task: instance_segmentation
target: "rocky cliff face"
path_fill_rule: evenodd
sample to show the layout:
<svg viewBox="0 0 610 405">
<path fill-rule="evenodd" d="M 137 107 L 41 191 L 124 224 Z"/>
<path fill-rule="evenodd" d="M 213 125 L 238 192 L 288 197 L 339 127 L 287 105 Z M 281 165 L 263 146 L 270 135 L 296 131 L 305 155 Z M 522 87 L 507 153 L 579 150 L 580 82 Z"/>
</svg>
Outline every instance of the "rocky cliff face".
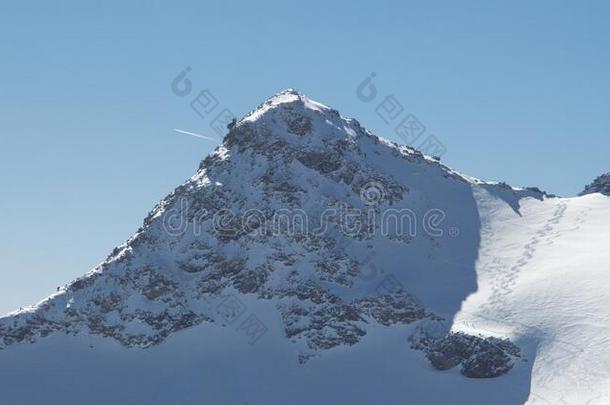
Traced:
<svg viewBox="0 0 610 405">
<path fill-rule="evenodd" d="M 583 191 L 579 194 L 580 196 L 588 194 L 596 193 L 600 193 L 610 197 L 610 173 L 606 173 L 596 178 L 591 184 L 587 185 Z"/>
<path fill-rule="evenodd" d="M 301 362 L 333 347 L 355 345 L 367 334 L 367 326 L 373 323 L 389 327 L 408 324 L 439 313 L 443 316 L 457 310 L 465 294 L 477 288 L 470 269 L 464 270 L 463 261 L 473 263 L 477 256 L 478 218 L 470 189 L 477 181 L 463 176 L 412 149 L 387 142 L 364 129 L 356 120 L 343 118 L 337 111 L 311 100 L 297 92 L 290 90 L 277 94 L 230 127 L 222 145 L 202 162 L 196 174 L 164 199 L 150 213 L 139 230 L 90 273 L 64 287 L 40 304 L 0 319 L 0 349 L 19 342 L 34 342 L 52 333 L 104 335 L 130 347 L 146 347 L 159 344 L 175 332 L 201 323 L 229 324 L 244 311 L 243 295 L 250 295 L 273 302 L 287 338 L 295 342 Z M 523 193 L 542 199 L 541 192 L 497 187 L 503 198 L 516 198 Z M 464 343 L 464 339 L 436 342 L 428 356 L 438 360 L 453 342 Z M 484 342 L 469 342 L 469 355 L 460 360 L 466 362 L 475 357 L 472 346 L 487 347 Z M 493 370 L 502 370 L 503 357 L 498 353 Z M 450 267 L 459 255 L 462 265 Z M 443 296 L 442 303 L 433 297 Z"/>
</svg>

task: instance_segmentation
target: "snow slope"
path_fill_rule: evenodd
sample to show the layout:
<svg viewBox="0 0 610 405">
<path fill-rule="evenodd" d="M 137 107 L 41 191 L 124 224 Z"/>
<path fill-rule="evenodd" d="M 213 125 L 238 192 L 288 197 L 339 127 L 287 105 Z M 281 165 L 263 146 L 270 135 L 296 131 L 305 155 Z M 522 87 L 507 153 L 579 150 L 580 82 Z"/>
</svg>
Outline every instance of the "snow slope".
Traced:
<svg viewBox="0 0 610 405">
<path fill-rule="evenodd" d="M 222 146 L 204 160 L 196 174 L 157 205 L 134 236 L 85 277 L 71 283 L 40 304 L 0 319 L 0 404 L 323 404 L 486 403 L 503 404 L 540 403 L 608 403 L 610 354 L 604 353 L 609 325 L 607 234 L 610 220 L 610 198 L 597 194 L 570 199 L 552 198 L 535 189 L 514 189 L 502 183 L 487 183 L 463 176 L 414 150 L 384 141 L 330 108 L 289 89 L 273 97 L 232 126 Z M 522 351 L 509 372 L 497 378 L 471 379 L 461 374 L 458 367 L 444 371 L 434 369 L 421 351 L 412 349 L 408 339 L 415 331 L 448 329 L 476 335 L 510 338 Z M 235 218 L 254 209 L 266 219 L 283 210 L 306 213 L 313 222 L 307 232 L 275 231 L 259 226 L 240 227 Z M 366 226 L 345 232 L 345 216 L 332 216 L 324 233 L 312 232 L 328 208 L 377 214 L 359 218 Z M 390 210 L 408 210 L 416 232 L 379 232 L 379 219 Z"/>
<path fill-rule="evenodd" d="M 500 203 L 481 196 L 487 214 L 482 231 L 483 236 L 477 268 L 478 292 L 469 296 L 457 317 L 455 327 L 505 335 L 526 341 L 536 351 L 533 360 L 531 403 L 603 404 L 610 403 L 610 356 L 607 351 L 610 341 L 610 297 L 607 293 L 610 287 L 610 252 L 607 247 L 610 240 L 610 199 L 600 194 L 591 194 L 578 198 L 549 200 L 543 203 L 530 200 L 523 201 L 519 216 Z"/>
</svg>

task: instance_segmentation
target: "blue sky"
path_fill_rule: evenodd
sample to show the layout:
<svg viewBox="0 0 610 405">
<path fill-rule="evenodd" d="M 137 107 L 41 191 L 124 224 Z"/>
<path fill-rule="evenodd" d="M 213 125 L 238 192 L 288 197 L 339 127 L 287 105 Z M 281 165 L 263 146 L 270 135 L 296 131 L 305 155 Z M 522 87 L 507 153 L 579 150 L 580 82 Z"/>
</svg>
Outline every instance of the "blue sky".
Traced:
<svg viewBox="0 0 610 405">
<path fill-rule="evenodd" d="M 610 43 L 609 6 L 603 2 L 349 2 L 241 2 L 210 1 L 173 4 L 166 2 L 62 2 L 58 5 L 17 2 L 0 2 L 0 140 L 1 205 L 0 209 L 0 313 L 33 303 L 103 260 L 113 247 L 128 238 L 154 204 L 189 176 L 216 143 L 171 131 L 175 128 L 215 136 L 210 124 L 213 117 L 198 117 L 189 102 L 207 88 L 218 101 L 218 110 L 225 107 L 239 117 L 282 88 L 293 87 L 353 118 L 380 135 L 401 142 L 393 130 L 376 112 L 376 105 L 390 95 L 404 107 L 404 114 L 413 114 L 448 149 L 442 160 L 457 170 L 486 180 L 504 180 L 513 185 L 533 185 L 564 196 L 573 195 L 597 175 L 609 170 L 608 158 L 610 149 Z M 374 71 L 378 97 L 369 104 L 356 96 L 357 85 Z M 181 98 L 171 91 L 171 81 L 189 65 L 192 94 Z"/>
</svg>

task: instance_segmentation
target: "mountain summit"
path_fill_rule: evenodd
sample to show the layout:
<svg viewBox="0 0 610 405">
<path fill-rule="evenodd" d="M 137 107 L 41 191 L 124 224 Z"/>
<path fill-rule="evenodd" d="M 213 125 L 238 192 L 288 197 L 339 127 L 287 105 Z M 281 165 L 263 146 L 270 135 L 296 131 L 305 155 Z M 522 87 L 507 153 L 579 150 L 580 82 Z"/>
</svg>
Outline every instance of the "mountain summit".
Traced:
<svg viewBox="0 0 610 405">
<path fill-rule="evenodd" d="M 72 282 L 38 304 L 0 318 L 0 403 L 95 403 L 335 404 L 340 403 L 472 403 L 475 398 L 488 397 L 498 404 L 520 404 L 533 396 L 555 403 L 576 394 L 581 398 L 608 398 L 608 358 L 601 336 L 607 336 L 607 325 L 580 319 L 594 312 L 603 320 L 610 309 L 600 265 L 609 262 L 603 247 L 609 209 L 608 199 L 588 196 L 577 199 L 554 199 L 534 188 L 521 189 L 466 177 L 412 148 L 387 141 L 330 108 L 290 89 L 280 92 L 231 125 L 221 145 L 202 161 L 196 173 L 155 206 L 136 233 L 87 274 Z M 598 373 L 582 385 L 572 381 L 595 361 Z M 45 381 L 39 390 L 26 390 L 19 381 Z M 573 256 L 589 258 L 586 266 L 572 261 Z M 572 294 L 584 281 L 592 286 Z M 567 395 L 562 388 L 579 386 Z M 580 325 L 577 336 L 569 325 Z"/>
<path fill-rule="evenodd" d="M 369 261 L 383 250 L 393 263 L 386 265 L 394 272 L 408 261 L 423 261 L 440 250 L 458 250 L 473 263 L 476 253 L 476 230 L 470 222 L 476 218 L 475 207 L 457 203 L 469 197 L 472 181 L 407 147 L 401 147 L 381 139 L 361 127 L 356 120 L 342 118 L 337 111 L 312 100 L 292 89 L 276 94 L 232 126 L 222 145 L 202 162 L 197 173 L 156 206 L 136 234 L 87 275 L 67 285 L 42 303 L 0 320 L 1 346 L 25 341 L 32 342 L 55 332 L 74 334 L 89 333 L 110 337 L 128 347 L 146 347 L 160 343 L 173 333 L 203 323 L 227 324 L 232 319 L 217 311 L 226 298 L 247 294 L 273 302 L 283 323 L 286 336 L 296 342 L 301 360 L 322 349 L 357 343 L 367 333 L 366 324 L 407 324 L 427 316 L 426 308 L 399 283 L 385 294 L 362 278 Z M 465 294 L 450 283 L 465 284 L 465 277 L 445 262 L 437 271 L 446 272 L 445 281 L 433 288 L 446 289 L 447 298 L 437 304 L 439 312 L 453 314 Z M 425 232 L 423 220 L 438 221 L 449 213 L 451 225 L 460 228 L 465 239 L 442 237 L 443 228 Z M 425 300 L 432 285 L 426 285 L 425 270 L 413 270 L 421 285 L 413 290 Z M 230 299 L 238 307 L 239 299 Z"/>
</svg>

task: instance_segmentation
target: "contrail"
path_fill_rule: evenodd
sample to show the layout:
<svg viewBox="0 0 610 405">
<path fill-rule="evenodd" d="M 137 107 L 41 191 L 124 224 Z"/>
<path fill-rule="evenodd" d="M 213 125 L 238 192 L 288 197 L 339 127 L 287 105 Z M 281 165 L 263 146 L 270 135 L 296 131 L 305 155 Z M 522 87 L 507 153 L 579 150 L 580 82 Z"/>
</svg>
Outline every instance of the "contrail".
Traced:
<svg viewBox="0 0 610 405">
<path fill-rule="evenodd" d="M 179 129 L 174 129 L 174 131 L 180 133 L 189 135 L 200 138 L 212 141 L 219 141 L 219 139 L 210 137 L 204 135 L 198 134 L 192 132 L 186 131 Z"/>
</svg>

